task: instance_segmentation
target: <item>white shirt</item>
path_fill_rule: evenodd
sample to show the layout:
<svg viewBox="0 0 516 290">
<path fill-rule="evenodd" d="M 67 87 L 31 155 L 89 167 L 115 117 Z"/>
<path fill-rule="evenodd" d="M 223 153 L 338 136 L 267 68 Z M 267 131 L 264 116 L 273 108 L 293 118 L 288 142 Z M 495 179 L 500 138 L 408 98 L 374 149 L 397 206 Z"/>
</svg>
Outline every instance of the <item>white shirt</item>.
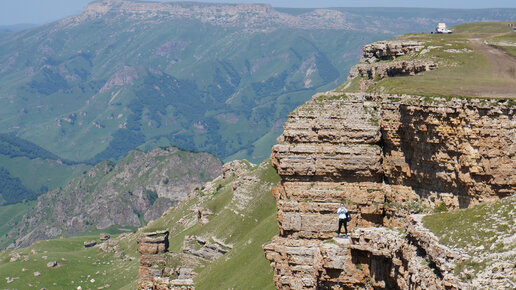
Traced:
<svg viewBox="0 0 516 290">
<path fill-rule="evenodd" d="M 339 217 L 339 219 L 346 219 L 346 215 L 348 211 L 345 207 L 341 207 L 343 208 L 339 208 L 337 212 Z"/>
</svg>

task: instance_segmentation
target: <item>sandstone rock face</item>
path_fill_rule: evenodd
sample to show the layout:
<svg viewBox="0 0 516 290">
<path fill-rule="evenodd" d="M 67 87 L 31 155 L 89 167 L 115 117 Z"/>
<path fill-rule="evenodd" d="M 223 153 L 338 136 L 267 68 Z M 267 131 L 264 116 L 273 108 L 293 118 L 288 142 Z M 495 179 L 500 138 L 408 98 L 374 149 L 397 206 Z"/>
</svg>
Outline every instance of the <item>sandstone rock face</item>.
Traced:
<svg viewBox="0 0 516 290">
<path fill-rule="evenodd" d="M 423 53 L 424 43 L 409 41 L 382 41 L 363 46 L 363 56 L 360 64 L 353 66 L 350 70 L 348 80 L 358 77 L 362 78 L 359 82 L 360 91 L 364 92 L 370 87 L 376 85 L 377 80 L 389 77 L 414 75 L 426 71 L 432 70 L 437 68 L 438 64 L 432 61 L 419 59 L 398 61 L 392 61 L 401 56 L 408 55 L 413 55 L 417 53 Z M 383 60 L 385 62 L 377 62 Z"/>
<path fill-rule="evenodd" d="M 484 201 L 497 199 L 514 194 L 516 190 L 516 130 L 515 109 L 507 102 L 456 99 L 448 100 L 417 97 L 364 94 L 342 94 L 331 92 L 317 95 L 290 115 L 283 134 L 273 148 L 271 157 L 273 165 L 283 179 L 273 191 L 277 201 L 277 217 L 280 233 L 272 242 L 264 246 L 265 253 L 275 271 L 274 280 L 278 288 L 285 289 L 347 288 L 404 289 L 460 289 L 464 286 L 453 275 L 454 264 L 466 258 L 437 243 L 437 238 L 423 228 L 416 219 L 408 215 L 419 210 L 413 206 L 430 208 L 443 203 L 448 208 L 465 208 Z M 355 230 L 350 239 L 335 238 L 338 225 L 336 211 L 343 202 L 351 213 L 351 221 L 348 226 Z M 404 226 L 404 235 L 378 226 Z"/>
<path fill-rule="evenodd" d="M 87 248 L 95 246 L 98 243 L 94 240 L 90 240 L 92 241 L 85 241 L 83 244 L 85 248 Z"/>
<path fill-rule="evenodd" d="M 101 233 L 99 236 L 100 241 L 104 242 L 110 239 L 111 235 L 110 237 L 110 234 L 105 233 Z"/>
<path fill-rule="evenodd" d="M 380 78 L 382 79 L 386 77 L 399 76 L 415 75 L 421 72 L 432 70 L 437 68 L 437 64 L 433 62 L 429 61 L 417 60 L 412 61 L 397 61 L 384 63 L 364 64 L 360 64 L 353 67 L 350 72 L 349 78 L 353 78 L 359 76 L 364 78 L 373 79 Z"/>
<path fill-rule="evenodd" d="M 419 42 L 411 41 L 379 41 L 374 43 L 363 46 L 363 58 L 361 62 L 366 62 L 371 63 L 377 60 L 392 60 L 401 56 L 413 54 L 421 51 L 424 47 L 423 43 Z"/>
<path fill-rule="evenodd" d="M 232 245 L 227 245 L 213 237 L 209 240 L 201 238 L 203 237 L 191 236 L 186 236 L 184 239 L 182 251 L 183 253 L 192 255 L 210 261 L 214 261 L 221 257 L 229 251 L 232 247 Z"/>
<path fill-rule="evenodd" d="M 169 235 L 168 231 L 155 231 L 157 232 L 146 233 L 142 234 L 145 235 L 137 240 L 138 246 L 138 250 L 141 255 L 153 255 L 163 253 L 167 251 L 169 246 L 168 235 Z"/>
<path fill-rule="evenodd" d="M 448 249 L 442 249 L 443 246 L 438 244 L 436 239 L 431 243 L 425 244 L 426 248 L 421 247 L 417 242 L 421 235 L 428 235 L 426 231 L 420 232 L 412 230 L 409 235 L 414 235 L 407 239 L 403 238 L 400 233 L 386 228 L 362 228 L 354 232 L 351 237 L 350 253 L 356 260 L 356 264 L 365 265 L 362 270 L 366 276 L 370 278 L 369 283 L 373 288 L 388 289 L 463 289 L 467 287 L 453 275 L 453 269 L 455 265 L 455 259 L 460 255 Z M 427 265 L 435 263 L 433 269 Z M 426 253 L 425 249 L 431 251 Z M 415 241 L 415 244 L 409 241 Z"/>
<path fill-rule="evenodd" d="M 163 254 L 168 251 L 169 243 L 168 239 L 169 231 L 155 231 L 157 232 L 143 233 L 141 237 L 137 239 L 138 251 L 141 254 L 138 281 L 139 289 L 155 289 L 152 287 L 155 278 L 163 276 L 163 269 L 166 263 Z"/>
<path fill-rule="evenodd" d="M 393 97 L 382 100 L 382 138 L 384 142 L 384 155 L 383 168 L 385 177 L 389 184 L 411 187 L 418 195 L 433 199 L 441 195 L 444 202 L 453 207 L 467 207 L 482 201 L 495 199 L 514 194 L 516 190 L 516 131 L 515 108 L 495 102 L 475 100 L 455 99 L 451 101 L 438 100 L 433 104 L 425 104 L 425 99 L 405 96 L 400 99 Z M 409 103 L 411 99 L 416 101 L 415 105 Z"/>
<path fill-rule="evenodd" d="M 176 270 L 167 267 L 168 251 L 169 243 L 168 239 L 169 231 L 157 231 L 155 232 L 145 233 L 137 240 L 138 246 L 138 250 L 141 255 L 138 279 L 138 289 L 154 290 L 157 289 L 163 290 L 176 289 L 195 289 L 193 279 L 196 274 L 191 268 L 185 267 L 181 267 Z M 209 246 L 211 244 L 201 239 L 201 242 Z M 195 237 L 189 237 L 189 239 L 195 239 Z M 187 243 L 186 238 L 184 243 Z M 175 276 L 178 278 L 171 278 Z"/>
</svg>

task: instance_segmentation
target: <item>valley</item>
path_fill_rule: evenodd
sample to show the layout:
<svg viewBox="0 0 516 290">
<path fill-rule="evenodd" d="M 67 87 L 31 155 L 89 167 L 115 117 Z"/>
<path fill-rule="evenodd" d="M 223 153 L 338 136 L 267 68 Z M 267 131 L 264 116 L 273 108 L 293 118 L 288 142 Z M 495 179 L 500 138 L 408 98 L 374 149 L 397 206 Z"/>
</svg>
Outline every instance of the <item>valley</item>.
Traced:
<svg viewBox="0 0 516 290">
<path fill-rule="evenodd" d="M 167 145 L 209 152 L 226 161 L 243 158 L 259 163 L 266 158 L 289 113 L 317 92 L 333 89 L 346 80 L 348 69 L 359 59 L 360 45 L 409 32 L 431 30 L 438 20 L 456 24 L 458 18 L 468 21 L 511 18 L 513 10 L 455 11 L 432 9 L 278 9 L 265 5 L 244 5 L 142 2 L 106 0 L 91 3 L 81 14 L 39 27 L 9 35 L 0 42 L 0 99 L 5 106 L 0 107 L 2 132 L 14 132 L 18 137 L 28 140 L 65 159 L 92 164 L 111 158 L 120 159 L 136 147 L 146 150 Z M 25 43 L 19 50 L 19 42 Z"/>
</svg>

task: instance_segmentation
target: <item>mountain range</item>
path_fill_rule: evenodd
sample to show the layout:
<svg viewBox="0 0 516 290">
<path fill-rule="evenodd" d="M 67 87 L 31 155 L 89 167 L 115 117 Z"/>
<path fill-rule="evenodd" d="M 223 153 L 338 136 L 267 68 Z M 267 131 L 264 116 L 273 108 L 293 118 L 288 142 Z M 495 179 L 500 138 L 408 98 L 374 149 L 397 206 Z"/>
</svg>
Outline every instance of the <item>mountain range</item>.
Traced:
<svg viewBox="0 0 516 290">
<path fill-rule="evenodd" d="M 463 22 L 514 18 L 515 9 L 463 10 L 416 9 L 363 9 L 359 8 L 311 9 L 274 8 L 267 5 L 211 4 L 188 2 L 161 3 L 120 0 L 93 1 L 81 14 L 25 31 L 9 34 L 0 41 L 0 131 L 13 134 L 34 143 L 64 159 L 94 164 L 107 159 L 119 159 L 136 147 L 147 150 L 164 144 L 213 153 L 225 161 L 244 158 L 255 162 L 266 159 L 289 112 L 309 98 L 315 92 L 334 88 L 345 80 L 350 66 L 358 60 L 362 44 L 408 32 L 430 31 L 437 22 L 446 21 L 450 24 Z"/>
</svg>

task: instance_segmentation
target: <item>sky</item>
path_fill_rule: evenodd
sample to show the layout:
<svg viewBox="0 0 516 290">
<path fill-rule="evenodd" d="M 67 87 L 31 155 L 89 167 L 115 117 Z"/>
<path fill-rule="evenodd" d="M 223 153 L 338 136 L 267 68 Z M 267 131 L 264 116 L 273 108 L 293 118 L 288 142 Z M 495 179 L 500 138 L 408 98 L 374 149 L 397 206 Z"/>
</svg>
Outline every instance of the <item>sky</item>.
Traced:
<svg viewBox="0 0 516 290">
<path fill-rule="evenodd" d="M 336 7 L 417 7 L 440 8 L 461 8 L 465 9 L 482 8 L 516 8 L 516 0 L 204 0 L 203 2 L 256 3 L 267 3 L 277 7 L 298 7 L 313 8 Z M 77 14 L 92 0 L 0 0 L 0 25 L 8 25 L 28 23 L 35 24 L 42 24 L 57 20 L 68 16 Z"/>
</svg>

